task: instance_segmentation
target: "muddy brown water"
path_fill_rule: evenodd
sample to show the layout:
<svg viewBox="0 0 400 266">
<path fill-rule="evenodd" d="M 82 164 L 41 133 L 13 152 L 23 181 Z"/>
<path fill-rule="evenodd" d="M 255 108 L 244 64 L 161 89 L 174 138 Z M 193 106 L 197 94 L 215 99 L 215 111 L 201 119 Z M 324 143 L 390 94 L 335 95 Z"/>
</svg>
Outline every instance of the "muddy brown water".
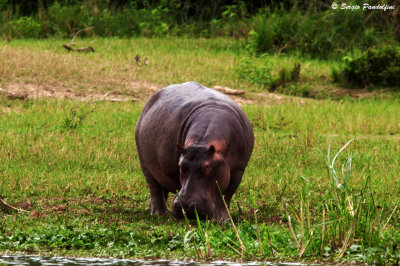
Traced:
<svg viewBox="0 0 400 266">
<path fill-rule="evenodd" d="M 267 262 L 258 262 L 240 263 L 225 261 L 215 261 L 207 263 L 191 261 L 179 261 L 157 260 L 153 261 L 137 260 L 115 259 L 89 258 L 75 258 L 53 257 L 28 256 L 20 255 L 0 255 L 0 265 L 30 265 L 34 266 L 39 265 L 63 265 L 67 266 L 86 265 L 110 265 L 121 266 L 144 265 L 167 265 L 171 266 L 192 265 L 196 266 L 205 265 L 235 265 L 239 266 L 268 265 L 302 265 L 299 263 L 279 263 L 279 264 Z"/>
</svg>

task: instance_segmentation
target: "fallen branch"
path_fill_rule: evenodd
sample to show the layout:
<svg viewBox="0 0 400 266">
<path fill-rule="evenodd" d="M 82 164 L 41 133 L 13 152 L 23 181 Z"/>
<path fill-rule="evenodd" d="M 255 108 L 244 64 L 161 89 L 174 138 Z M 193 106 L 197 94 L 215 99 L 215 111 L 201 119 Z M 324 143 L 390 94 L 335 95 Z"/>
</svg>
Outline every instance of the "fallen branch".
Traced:
<svg viewBox="0 0 400 266">
<path fill-rule="evenodd" d="M 18 99 L 23 100 L 28 97 L 28 93 L 14 93 L 8 92 L 5 90 L 1 88 L 0 89 L 0 94 L 4 94 L 5 95 L 7 99 L 11 100 Z"/>
<path fill-rule="evenodd" d="M 12 206 L 5 201 L 5 199 L 1 199 L 0 197 L 0 209 L 2 209 L 7 212 L 13 211 L 24 212 L 30 212 L 16 207 Z"/>
<path fill-rule="evenodd" d="M 245 94 L 245 91 L 241 90 L 237 90 L 228 88 L 227 87 L 219 86 L 214 86 L 213 89 L 214 89 L 229 95 L 241 95 Z"/>
<path fill-rule="evenodd" d="M 74 49 L 68 44 L 63 44 L 63 47 L 69 51 L 74 51 Z"/>
<path fill-rule="evenodd" d="M 75 49 L 75 51 L 80 52 L 95 52 L 94 47 L 93 49 L 90 45 L 89 47 L 82 47 Z"/>
<path fill-rule="evenodd" d="M 63 47 L 69 51 L 84 52 L 95 52 L 94 48 L 90 46 L 86 47 L 82 47 L 74 49 L 74 48 L 67 44 L 63 44 Z"/>
<path fill-rule="evenodd" d="M 8 93 L 6 97 L 8 98 L 6 99 L 12 100 L 16 99 L 23 100 L 27 98 L 28 97 L 28 93 Z"/>
<path fill-rule="evenodd" d="M 76 49 L 71 46 L 76 45 L 74 42 L 78 34 L 83 31 L 87 31 L 92 29 L 94 27 L 89 27 L 89 28 L 78 30 L 74 35 L 70 42 L 67 44 L 63 44 L 63 47 L 69 51 L 86 52 L 95 52 L 94 48 L 90 46 L 86 47 L 84 47 L 76 48 Z"/>
<path fill-rule="evenodd" d="M 71 45 L 75 40 L 75 39 L 80 32 L 85 31 L 91 30 L 93 27 L 87 27 L 89 28 L 79 30 L 77 31 L 71 40 L 70 43 Z"/>
</svg>

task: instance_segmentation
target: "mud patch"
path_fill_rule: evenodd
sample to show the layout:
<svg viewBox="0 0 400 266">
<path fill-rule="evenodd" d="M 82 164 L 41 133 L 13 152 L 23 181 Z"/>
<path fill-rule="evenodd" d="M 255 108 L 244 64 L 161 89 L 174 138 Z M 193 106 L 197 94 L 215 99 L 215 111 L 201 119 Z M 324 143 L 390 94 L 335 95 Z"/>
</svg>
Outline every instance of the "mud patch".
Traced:
<svg viewBox="0 0 400 266">
<path fill-rule="evenodd" d="M 148 97 L 164 87 L 162 85 L 150 83 L 130 82 L 123 82 L 120 87 L 123 88 L 118 90 L 114 89 L 106 90 L 95 87 L 82 89 L 74 89 L 63 84 L 53 83 L 40 84 L 26 83 L 11 83 L 3 84 L 0 88 L 0 95 L 4 95 L 9 99 L 35 99 L 50 98 L 76 100 L 87 102 L 94 101 L 127 102 L 140 101 L 146 101 Z M 214 86 L 214 88 L 226 94 L 237 102 L 241 106 L 252 104 L 273 105 L 282 104 L 288 102 L 298 102 L 301 104 L 305 104 L 307 100 L 302 98 L 282 95 L 266 92 L 244 92 L 238 95 L 233 94 L 224 90 L 220 90 L 216 87 L 226 88 L 221 86 Z M 241 90 L 231 89 L 230 90 L 236 92 Z M 2 111 L 7 112 L 7 110 Z"/>
<path fill-rule="evenodd" d="M 120 86 L 125 89 L 118 91 L 114 90 L 102 91 L 96 88 L 91 88 L 76 90 L 78 89 L 73 89 L 62 84 L 46 84 L 16 83 L 9 83 L 0 88 L 0 94 L 4 95 L 9 99 L 23 99 L 27 98 L 32 99 L 48 98 L 77 100 L 82 101 L 108 101 L 117 102 L 140 101 L 146 94 L 150 95 L 162 87 L 161 86 L 148 83 L 138 83 L 132 82 Z"/>
</svg>

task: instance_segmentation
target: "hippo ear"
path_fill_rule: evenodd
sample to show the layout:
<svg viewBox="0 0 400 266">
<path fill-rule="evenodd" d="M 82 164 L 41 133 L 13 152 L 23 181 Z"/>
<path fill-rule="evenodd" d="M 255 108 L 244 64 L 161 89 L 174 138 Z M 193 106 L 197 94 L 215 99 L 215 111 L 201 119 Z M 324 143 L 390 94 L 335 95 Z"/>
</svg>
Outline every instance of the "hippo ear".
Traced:
<svg viewBox="0 0 400 266">
<path fill-rule="evenodd" d="M 184 148 L 183 146 L 178 143 L 176 145 L 180 154 L 183 154 Z"/>
<path fill-rule="evenodd" d="M 214 154 L 216 150 L 214 146 L 212 144 L 209 149 L 209 152 L 212 156 Z"/>
</svg>

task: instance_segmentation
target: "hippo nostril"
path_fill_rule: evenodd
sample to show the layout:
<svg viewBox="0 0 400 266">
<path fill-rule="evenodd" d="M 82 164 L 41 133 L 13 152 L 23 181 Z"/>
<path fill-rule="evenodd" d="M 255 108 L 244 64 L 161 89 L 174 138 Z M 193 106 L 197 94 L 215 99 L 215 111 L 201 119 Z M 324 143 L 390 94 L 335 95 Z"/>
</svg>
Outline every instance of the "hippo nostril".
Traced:
<svg viewBox="0 0 400 266">
<path fill-rule="evenodd" d="M 180 205 L 178 204 L 174 204 L 172 209 L 174 214 L 178 217 L 183 217 L 182 209 Z"/>
<path fill-rule="evenodd" d="M 196 218 L 196 211 L 199 217 L 199 218 L 203 219 L 207 217 L 212 217 L 214 210 L 214 204 L 210 199 L 203 197 L 194 196 L 186 197 L 186 195 L 177 195 L 173 202 L 173 211 L 175 215 L 179 217 L 183 217 L 182 207 L 185 214 L 188 218 Z"/>
</svg>

